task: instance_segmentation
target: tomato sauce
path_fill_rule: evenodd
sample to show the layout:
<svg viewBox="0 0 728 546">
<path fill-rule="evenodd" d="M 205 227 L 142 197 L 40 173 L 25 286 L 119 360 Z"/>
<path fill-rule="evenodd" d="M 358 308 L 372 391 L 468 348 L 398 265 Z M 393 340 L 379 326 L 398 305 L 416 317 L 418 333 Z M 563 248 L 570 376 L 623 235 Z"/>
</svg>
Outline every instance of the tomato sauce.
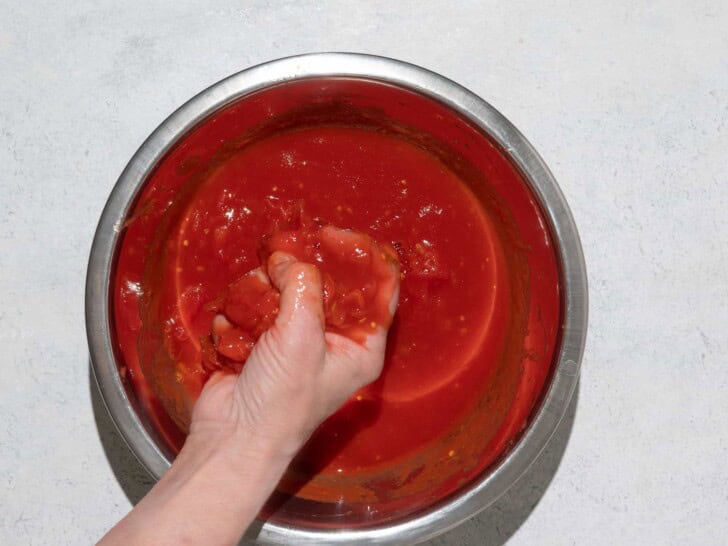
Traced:
<svg viewBox="0 0 728 546">
<path fill-rule="evenodd" d="M 524 426 L 547 378 L 558 337 L 559 316 L 558 271 L 545 221 L 521 181 L 509 197 L 482 176 L 483 168 L 464 156 L 380 112 L 359 116 L 334 100 L 314 115 L 304 107 L 295 114 L 261 122 L 264 127 L 235 140 L 234 116 L 221 117 L 217 128 L 201 129 L 164 161 L 136 205 L 119 254 L 113 295 L 118 348 L 154 428 L 173 453 L 182 444 L 193 402 L 212 371 L 222 368 L 239 370 L 257 338 L 274 321 L 278 294 L 252 271 L 265 265 L 265 256 L 280 248 L 321 266 L 325 281 L 327 328 L 361 340 L 368 325 L 389 324 L 385 304 L 370 301 L 378 278 L 374 268 L 364 276 L 343 259 L 343 247 L 316 254 L 328 226 L 353 231 L 360 246 L 401 268 L 400 301 L 389 336 L 382 378 L 361 390 L 316 431 L 283 480 L 267 515 L 292 522 L 301 503 L 316 503 L 324 525 L 353 524 L 394 518 L 450 494 L 493 463 Z M 222 125 L 233 146 L 209 138 Z M 507 167 L 490 166 L 491 179 Z M 422 102 L 435 114 L 444 107 Z M 409 93 L 388 87 L 379 93 Z M 518 223 L 524 217 L 534 237 Z M 288 100 L 269 96 L 269 105 Z"/>
</svg>

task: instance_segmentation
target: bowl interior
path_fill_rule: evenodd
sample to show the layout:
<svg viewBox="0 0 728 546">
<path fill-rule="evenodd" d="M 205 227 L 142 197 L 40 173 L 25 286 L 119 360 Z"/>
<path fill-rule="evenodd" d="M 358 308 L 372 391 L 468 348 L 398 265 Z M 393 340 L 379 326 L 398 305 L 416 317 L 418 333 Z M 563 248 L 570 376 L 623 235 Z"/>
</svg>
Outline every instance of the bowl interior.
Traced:
<svg viewBox="0 0 728 546">
<path fill-rule="evenodd" d="M 385 144 L 358 166 L 344 165 L 353 155 L 342 157 L 341 169 L 353 178 L 358 168 L 363 184 L 351 191 L 352 178 L 341 194 L 341 206 L 353 208 L 349 221 L 345 210 L 334 220 L 342 227 L 367 228 L 355 219 L 364 217 L 363 203 L 372 203 L 372 193 L 389 200 L 388 187 L 407 181 L 407 177 L 381 182 L 371 174 L 381 162 L 396 171 L 397 157 L 408 155 L 430 165 L 433 181 L 444 175 L 458 181 L 463 193 L 477 205 L 479 224 L 475 227 L 463 214 L 450 217 L 447 239 L 444 224 L 433 231 L 432 238 L 442 236 L 469 271 L 480 267 L 480 273 L 462 285 L 483 310 L 468 326 L 478 331 L 472 350 L 456 344 L 451 357 L 432 370 L 423 365 L 421 382 L 386 368 L 382 379 L 369 391 L 371 404 L 366 410 L 343 408 L 316 434 L 268 504 L 267 515 L 273 522 L 315 529 L 369 527 L 403 519 L 433 509 L 462 492 L 496 467 L 527 425 L 548 386 L 560 339 L 562 308 L 558 253 L 548 220 L 527 180 L 490 136 L 451 107 L 413 90 L 370 79 L 343 77 L 292 80 L 246 95 L 209 116 L 177 140 L 146 178 L 129 215 L 116 254 L 112 283 L 113 333 L 119 368 L 139 416 L 166 457 L 171 461 L 184 440 L 185 416 L 194 400 L 194 387 L 175 379 L 176 357 L 152 370 L 144 361 L 145 348 L 163 346 L 161 329 L 144 330 L 144 321 L 155 322 L 140 294 L 163 291 L 171 282 L 165 268 L 168 242 L 181 233 L 180 224 L 202 195 L 235 169 L 239 173 L 265 158 L 265 151 L 283 138 L 359 135 L 393 142 L 390 155 Z M 338 472 L 342 458 L 359 444 L 386 446 L 407 435 L 418 440 L 349 472 Z M 445 345 L 458 335 L 459 314 L 437 312 L 436 297 L 430 300 L 431 337 Z M 457 198 L 455 193 L 411 181 L 396 191 L 431 192 L 446 203 Z M 298 198 L 327 201 L 310 177 Z M 386 423 L 395 423 L 397 430 L 388 436 L 382 432 Z M 242 199 L 255 193 L 241 182 Z M 334 169 L 330 163 L 316 175 L 328 176 Z M 314 164 L 322 155 L 295 159 Z M 333 434 L 348 430 L 352 433 L 333 441 Z M 390 353 L 388 360 L 391 369 L 397 363 Z"/>
</svg>

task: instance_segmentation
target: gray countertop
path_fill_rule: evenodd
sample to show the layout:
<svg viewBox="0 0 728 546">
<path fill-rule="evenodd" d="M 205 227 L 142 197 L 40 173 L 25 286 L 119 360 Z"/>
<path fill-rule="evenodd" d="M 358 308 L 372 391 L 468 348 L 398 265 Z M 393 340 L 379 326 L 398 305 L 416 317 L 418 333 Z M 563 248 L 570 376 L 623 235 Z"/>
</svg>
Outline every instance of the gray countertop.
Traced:
<svg viewBox="0 0 728 546">
<path fill-rule="evenodd" d="M 61 2 L 40 0 L 0 4 L 0 407 L 0 544 L 84 544 L 97 539 L 150 488 L 150 481 L 116 433 L 90 380 L 83 312 L 85 266 L 93 232 L 108 193 L 131 154 L 166 115 L 198 91 L 228 74 L 262 61 L 301 52 L 331 50 L 375 53 L 414 62 L 454 79 L 488 100 L 522 130 L 551 167 L 573 210 L 585 250 L 590 282 L 590 326 L 580 386 L 569 412 L 543 456 L 503 498 L 479 516 L 431 543 L 435 545 L 518 544 L 719 544 L 728 536 L 728 241 L 728 3 L 664 1 L 653 7 L 634 7 L 641 2 L 247 2 Z"/>
</svg>

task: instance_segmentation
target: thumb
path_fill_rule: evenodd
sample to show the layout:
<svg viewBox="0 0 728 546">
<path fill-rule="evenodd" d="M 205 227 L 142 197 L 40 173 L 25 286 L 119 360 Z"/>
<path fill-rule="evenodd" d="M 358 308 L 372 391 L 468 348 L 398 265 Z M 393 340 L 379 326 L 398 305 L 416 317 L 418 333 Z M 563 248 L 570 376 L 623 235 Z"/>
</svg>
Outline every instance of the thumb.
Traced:
<svg viewBox="0 0 728 546">
<path fill-rule="evenodd" d="M 278 251 L 273 253 L 268 260 L 267 268 L 271 283 L 281 292 L 280 307 L 275 324 L 276 328 L 299 328 L 308 330 L 312 326 L 322 332 L 324 328 L 324 317 L 321 275 L 317 267 L 311 264 L 298 261 L 293 255 Z"/>
</svg>

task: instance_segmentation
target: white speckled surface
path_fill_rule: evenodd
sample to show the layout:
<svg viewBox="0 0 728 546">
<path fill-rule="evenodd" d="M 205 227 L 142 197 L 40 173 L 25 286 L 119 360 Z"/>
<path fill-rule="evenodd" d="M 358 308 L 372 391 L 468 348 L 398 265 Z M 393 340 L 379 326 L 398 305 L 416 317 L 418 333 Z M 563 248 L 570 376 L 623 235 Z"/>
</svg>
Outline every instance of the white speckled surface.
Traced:
<svg viewBox="0 0 728 546">
<path fill-rule="evenodd" d="M 633 7 L 644 2 L 459 2 L 284 2 L 131 2 L 37 0 L 0 3 L 0 512 L 0 544 L 84 544 L 101 536 L 150 485 L 113 429 L 90 385 L 83 315 L 85 265 L 93 231 L 109 190 L 133 151 L 166 115 L 200 89 L 241 68 L 284 55 L 317 50 L 348 50 L 383 54 L 426 66 L 464 84 L 497 107 L 526 134 L 552 168 L 571 205 L 581 232 L 589 273 L 592 317 L 578 400 L 544 456 L 501 502 L 432 545 L 520 544 L 720 544 L 728 534 L 728 273 L 728 8 L 725 2 L 664 0 L 659 8 Z"/>
</svg>

